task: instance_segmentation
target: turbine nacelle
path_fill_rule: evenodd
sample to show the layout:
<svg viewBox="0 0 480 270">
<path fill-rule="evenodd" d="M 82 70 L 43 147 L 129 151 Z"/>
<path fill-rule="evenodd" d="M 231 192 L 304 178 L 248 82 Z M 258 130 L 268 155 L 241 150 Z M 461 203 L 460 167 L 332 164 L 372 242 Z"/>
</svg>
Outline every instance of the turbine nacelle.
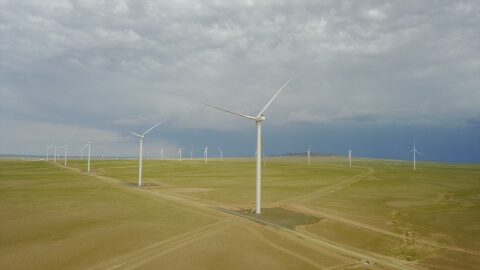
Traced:
<svg viewBox="0 0 480 270">
<path fill-rule="evenodd" d="M 261 115 L 254 118 L 254 119 L 256 122 L 260 122 L 265 121 L 266 118 L 265 117 L 262 113 Z"/>
</svg>

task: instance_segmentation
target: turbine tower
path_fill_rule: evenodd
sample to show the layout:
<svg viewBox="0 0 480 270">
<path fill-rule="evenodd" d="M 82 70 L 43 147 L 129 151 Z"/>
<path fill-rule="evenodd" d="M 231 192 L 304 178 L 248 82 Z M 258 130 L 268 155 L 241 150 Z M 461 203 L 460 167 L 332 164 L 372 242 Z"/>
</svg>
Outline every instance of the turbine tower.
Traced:
<svg viewBox="0 0 480 270">
<path fill-rule="evenodd" d="M 219 148 L 220 152 L 220 156 L 222 162 L 223 160 L 223 153 L 221 149 Z"/>
<path fill-rule="evenodd" d="M 161 156 L 161 160 L 164 160 L 164 154 L 163 156 L 164 151 L 163 147 L 160 152 Z"/>
<path fill-rule="evenodd" d="M 88 142 L 81 150 L 82 152 L 84 148 L 88 146 L 88 161 L 87 172 L 90 172 L 90 153 L 91 148 L 90 146 L 93 142 L 92 143 L 89 139 Z"/>
<path fill-rule="evenodd" d="M 264 111 L 268 108 L 271 103 L 276 97 L 291 80 L 290 78 L 277 92 L 270 100 L 266 105 L 259 113 L 256 117 L 246 115 L 234 112 L 224 109 L 203 103 L 203 104 L 211 107 L 217 109 L 233 114 L 253 120 L 256 122 L 257 130 L 257 151 L 256 162 L 256 206 L 254 210 L 256 214 L 260 214 L 261 212 L 260 202 L 261 198 L 261 145 L 262 141 L 261 132 L 261 122 L 265 121 L 265 116 L 263 115 Z"/>
<path fill-rule="evenodd" d="M 415 145 L 415 139 L 414 142 L 414 148 L 410 151 L 408 152 L 413 152 L 414 156 L 414 170 L 416 170 L 416 153 L 417 153 L 423 156 L 423 154 L 422 154 L 418 151 L 416 150 Z"/>
<path fill-rule="evenodd" d="M 351 166 L 351 155 L 352 151 L 351 148 L 348 150 L 347 150 L 349 154 L 349 158 L 350 168 Z"/>
<path fill-rule="evenodd" d="M 49 149 L 55 146 L 52 145 L 50 145 L 46 147 L 47 149 L 46 161 L 48 162 L 49 160 Z"/>
<path fill-rule="evenodd" d="M 190 156 L 191 156 L 190 160 L 194 159 L 193 158 L 193 151 L 194 150 L 190 151 Z"/>
<path fill-rule="evenodd" d="M 309 145 L 307 153 L 308 159 L 308 164 L 310 164 L 310 147 Z"/>
<path fill-rule="evenodd" d="M 179 150 L 177 154 L 179 156 L 179 160 L 181 163 L 182 159 L 182 155 L 181 157 L 182 151 L 184 148 L 179 148 Z"/>
<path fill-rule="evenodd" d="M 125 130 L 128 132 L 138 137 L 139 137 L 140 141 L 139 160 L 139 173 L 138 182 L 138 186 L 141 186 L 142 184 L 142 162 L 143 156 L 142 158 L 143 153 L 142 152 L 143 148 L 142 143 L 143 145 L 143 139 L 146 133 L 147 133 L 165 121 L 166 120 L 163 120 L 152 127 L 140 135 L 128 130 Z"/>
<path fill-rule="evenodd" d="M 206 145 L 204 152 L 205 163 L 207 164 L 208 162 L 208 148 Z"/>
</svg>

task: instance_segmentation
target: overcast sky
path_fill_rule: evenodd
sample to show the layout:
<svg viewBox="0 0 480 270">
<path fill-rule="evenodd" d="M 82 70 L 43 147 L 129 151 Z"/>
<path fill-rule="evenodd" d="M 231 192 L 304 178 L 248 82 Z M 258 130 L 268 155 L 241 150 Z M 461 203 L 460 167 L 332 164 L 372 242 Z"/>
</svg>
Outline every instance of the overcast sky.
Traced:
<svg viewBox="0 0 480 270">
<path fill-rule="evenodd" d="M 0 154 L 45 155 L 48 145 L 69 145 L 68 154 L 77 155 L 88 139 L 104 147 L 92 146 L 92 155 L 119 156 L 138 156 L 138 139 L 124 130 L 142 133 L 161 120 L 167 120 L 144 137 L 144 156 L 158 157 L 162 147 L 166 157 L 175 157 L 179 147 L 185 148 L 182 156 L 203 156 L 203 148 L 208 144 L 210 157 L 218 156 L 221 147 L 225 156 L 254 156 L 256 141 L 256 122 L 205 106 L 202 102 L 255 117 L 287 79 L 293 78 L 265 112 L 266 120 L 262 125 L 265 155 L 306 151 L 309 146 L 312 152 L 348 155 L 347 149 L 351 147 L 353 156 L 410 159 L 415 139 L 417 149 L 425 156 L 418 159 L 445 161 L 480 161 L 480 1 L 208 1 L 70 0 L 16 1 L 0 0 Z"/>
</svg>

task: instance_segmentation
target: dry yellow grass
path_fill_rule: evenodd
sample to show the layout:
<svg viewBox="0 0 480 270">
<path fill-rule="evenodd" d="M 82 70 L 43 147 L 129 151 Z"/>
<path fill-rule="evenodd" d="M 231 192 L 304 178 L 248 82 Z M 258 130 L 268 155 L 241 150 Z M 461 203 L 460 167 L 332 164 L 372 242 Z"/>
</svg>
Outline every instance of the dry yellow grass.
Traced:
<svg viewBox="0 0 480 270">
<path fill-rule="evenodd" d="M 72 160 L 68 168 L 40 161 L 0 160 L 0 264 L 3 269 L 56 269 L 61 268 L 84 269 L 303 269 L 475 269 L 480 257 L 480 246 L 478 225 L 480 193 L 478 182 L 480 173 L 478 164 L 421 163 L 416 172 L 412 171 L 409 162 L 358 159 L 355 167 L 347 168 L 345 160 L 337 158 L 315 158 L 309 166 L 302 158 L 269 158 L 263 179 L 262 200 L 264 212 L 259 218 L 282 226 L 270 226 L 214 209 L 216 207 L 243 212 L 254 206 L 254 161 L 249 159 L 226 159 L 206 165 L 199 160 L 180 162 L 172 161 L 144 160 L 144 188 L 136 187 L 137 169 L 135 160 L 93 160 L 91 174 L 84 173 L 85 160 Z M 297 227 L 291 222 L 298 219 Z"/>
</svg>

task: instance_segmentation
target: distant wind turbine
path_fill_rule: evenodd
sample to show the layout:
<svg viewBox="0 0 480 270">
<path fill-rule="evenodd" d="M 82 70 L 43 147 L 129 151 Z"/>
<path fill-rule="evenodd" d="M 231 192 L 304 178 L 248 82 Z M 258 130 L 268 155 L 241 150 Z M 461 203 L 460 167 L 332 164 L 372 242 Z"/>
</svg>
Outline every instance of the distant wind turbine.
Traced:
<svg viewBox="0 0 480 270">
<path fill-rule="evenodd" d="M 139 160 L 139 169 L 138 186 L 141 186 L 142 184 L 142 166 L 143 152 L 142 154 L 143 148 L 143 139 L 146 133 L 147 133 L 165 121 L 166 120 L 163 120 L 152 127 L 146 131 L 142 134 L 141 135 L 128 130 L 125 130 L 128 132 L 138 137 L 139 137 L 140 141 Z"/>
<path fill-rule="evenodd" d="M 160 152 L 161 156 L 161 160 L 164 160 L 164 154 L 163 156 L 164 152 L 164 149 L 162 148 Z"/>
<path fill-rule="evenodd" d="M 88 161 L 87 172 L 90 172 L 90 160 L 91 146 L 90 146 L 93 142 L 92 143 L 89 139 L 88 142 L 81 150 L 81 151 L 88 146 Z"/>
<path fill-rule="evenodd" d="M 207 104 L 203 103 L 203 104 L 211 107 L 217 109 L 233 114 L 253 120 L 256 122 L 257 130 L 257 151 L 256 162 L 256 202 L 255 213 L 260 215 L 261 211 L 260 207 L 261 193 L 261 144 L 262 140 L 261 131 L 261 122 L 265 120 L 265 116 L 263 115 L 264 111 L 268 108 L 271 103 L 282 90 L 291 80 L 290 78 L 277 92 L 270 100 L 266 105 L 259 113 L 256 117 L 246 115 L 234 112 L 224 109 Z"/>
<path fill-rule="evenodd" d="M 208 162 L 208 148 L 206 145 L 204 152 L 205 163 L 207 164 Z"/>
<path fill-rule="evenodd" d="M 223 160 L 223 153 L 221 149 L 219 148 L 220 152 L 220 156 L 222 162 Z"/>
<path fill-rule="evenodd" d="M 182 151 L 184 148 L 179 148 L 179 150 L 177 154 L 179 156 L 179 160 L 181 163 L 182 159 L 182 155 L 181 157 Z"/>
<path fill-rule="evenodd" d="M 58 148 L 65 148 L 64 155 L 64 166 L 67 166 L 67 153 L 68 147 L 69 146 L 65 145 Z"/>
<path fill-rule="evenodd" d="M 350 168 L 351 166 L 351 155 L 352 151 L 351 148 L 348 150 L 347 150 L 349 154 L 349 158 Z"/>
<path fill-rule="evenodd" d="M 190 160 L 194 159 L 193 158 L 193 151 L 194 150 L 190 151 L 190 156 L 191 156 Z"/>
<path fill-rule="evenodd" d="M 308 159 L 308 164 L 310 164 L 310 147 L 309 145 L 307 153 Z"/>
<path fill-rule="evenodd" d="M 46 161 L 48 162 L 49 160 L 49 149 L 55 146 L 52 145 L 50 145 L 46 147 L 47 149 Z"/>
<path fill-rule="evenodd" d="M 416 150 L 415 145 L 415 139 L 414 142 L 414 148 L 410 151 L 408 152 L 413 152 L 414 156 L 414 170 L 416 170 L 416 153 L 417 153 L 423 156 L 423 154 L 422 154 L 418 151 Z"/>
</svg>

